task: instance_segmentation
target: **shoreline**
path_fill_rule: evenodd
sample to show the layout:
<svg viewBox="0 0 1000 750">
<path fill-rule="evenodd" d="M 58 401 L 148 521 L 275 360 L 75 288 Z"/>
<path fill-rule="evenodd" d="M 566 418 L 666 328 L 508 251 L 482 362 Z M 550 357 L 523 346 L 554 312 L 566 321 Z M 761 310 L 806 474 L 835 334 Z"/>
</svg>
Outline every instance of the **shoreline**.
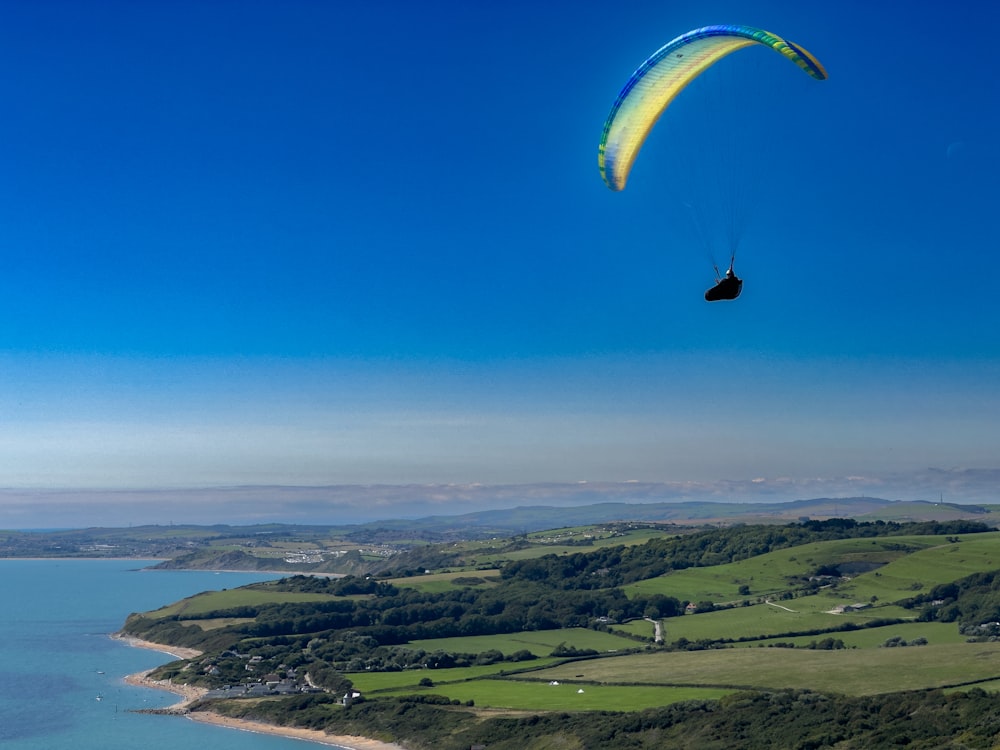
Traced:
<svg viewBox="0 0 1000 750">
<path fill-rule="evenodd" d="M 269 569 L 240 569 L 191 567 L 157 568 L 154 564 L 136 569 L 140 572 L 182 571 L 214 573 L 257 574 L 275 575 L 288 577 L 297 575 L 318 576 L 336 578 L 343 578 L 350 574 L 309 570 Z M 0 557 L 0 562 L 5 560 L 16 561 L 121 561 L 154 562 L 158 564 L 162 562 L 167 562 L 175 558 L 168 557 L 126 556 L 122 557 L 102 556 L 89 557 L 85 556 L 25 556 L 18 557 Z"/>
<path fill-rule="evenodd" d="M 185 715 L 191 720 L 237 730 L 302 740 L 322 745 L 350 750 L 406 750 L 401 745 L 384 742 L 365 737 L 329 734 L 324 731 L 274 725 L 266 723 L 228 717 L 214 712 L 197 711 Z"/>
<path fill-rule="evenodd" d="M 168 681 L 154 680 L 149 677 L 154 668 L 125 676 L 124 682 L 133 686 L 169 691 L 180 697 L 178 702 L 164 708 L 162 712 L 183 716 L 191 720 L 237 730 L 285 737 L 348 750 L 406 750 L 401 745 L 384 742 L 366 737 L 328 734 L 324 731 L 275 725 L 262 722 L 233 718 L 211 711 L 189 711 L 188 707 L 209 692 L 206 688 L 177 684 Z M 179 658 L 195 658 L 203 653 L 194 649 L 168 646 L 116 633 L 109 637 L 134 647 L 158 651 Z"/>
<path fill-rule="evenodd" d="M 201 651 L 191 648 L 160 644 L 119 633 L 114 633 L 109 636 L 112 640 L 120 641 L 126 645 L 133 647 L 156 651 L 162 653 L 175 657 L 177 659 L 192 659 L 202 655 Z"/>
</svg>

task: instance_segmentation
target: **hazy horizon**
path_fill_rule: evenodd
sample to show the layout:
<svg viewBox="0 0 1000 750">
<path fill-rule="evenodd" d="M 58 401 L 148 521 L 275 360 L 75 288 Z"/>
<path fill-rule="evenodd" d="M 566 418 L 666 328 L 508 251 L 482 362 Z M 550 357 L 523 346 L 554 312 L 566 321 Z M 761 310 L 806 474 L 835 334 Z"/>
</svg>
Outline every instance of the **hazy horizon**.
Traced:
<svg viewBox="0 0 1000 750">
<path fill-rule="evenodd" d="M 135 489 L 0 489 L 0 528 L 17 529 L 51 528 L 55 517 L 59 527 L 213 524 L 247 525 L 261 523 L 348 524 L 537 506 L 561 507 L 613 503 L 679 503 L 692 501 L 753 504 L 868 497 L 897 502 L 916 501 L 969 505 L 993 503 L 1000 471 L 930 470 L 919 475 L 884 477 L 846 477 L 839 480 L 795 480 L 787 478 L 727 480 L 709 483 L 687 482 L 591 482 L 490 485 L 476 484 L 401 485 L 271 486 Z"/>
</svg>

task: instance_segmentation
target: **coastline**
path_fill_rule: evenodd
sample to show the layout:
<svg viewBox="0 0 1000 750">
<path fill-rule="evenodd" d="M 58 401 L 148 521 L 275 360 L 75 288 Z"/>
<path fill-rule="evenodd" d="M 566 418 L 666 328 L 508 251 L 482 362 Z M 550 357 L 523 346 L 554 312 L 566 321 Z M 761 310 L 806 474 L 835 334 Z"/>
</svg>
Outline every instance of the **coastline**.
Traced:
<svg viewBox="0 0 1000 750">
<path fill-rule="evenodd" d="M 189 712 L 188 707 L 209 692 L 206 688 L 184 685 L 161 680 L 153 680 L 149 676 L 153 669 L 125 676 L 124 681 L 130 685 L 169 691 L 180 697 L 178 702 L 165 708 L 162 712 L 182 715 L 192 720 L 238 730 L 302 740 L 326 746 L 345 748 L 349 750 L 406 750 L 401 745 L 384 742 L 365 737 L 329 734 L 324 731 L 282 726 L 249 720 L 232 718 L 210 711 Z M 194 649 L 168 646 L 146 641 L 117 633 L 110 635 L 112 639 L 120 641 L 130 646 L 158 651 L 179 658 L 195 658 L 203 653 Z"/>
<path fill-rule="evenodd" d="M 110 638 L 124 643 L 128 646 L 161 652 L 179 659 L 191 659 L 199 657 L 203 652 L 190 648 L 164 645 L 144 640 L 118 632 L 110 635 Z"/>
<path fill-rule="evenodd" d="M 238 730 L 279 736 L 307 741 L 323 745 L 344 748 L 348 750 L 405 750 L 401 745 L 384 742 L 364 737 L 331 735 L 323 731 L 281 726 L 241 719 L 230 718 L 217 713 L 200 711 L 186 714 L 192 720 Z"/>
</svg>

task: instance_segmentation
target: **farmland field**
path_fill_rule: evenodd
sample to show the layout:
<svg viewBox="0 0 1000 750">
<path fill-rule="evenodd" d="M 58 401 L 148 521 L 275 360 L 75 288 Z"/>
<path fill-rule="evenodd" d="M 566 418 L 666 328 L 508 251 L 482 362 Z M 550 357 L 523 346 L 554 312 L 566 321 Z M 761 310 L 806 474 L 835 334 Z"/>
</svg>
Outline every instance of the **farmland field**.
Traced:
<svg viewBox="0 0 1000 750">
<path fill-rule="evenodd" d="M 473 700 L 477 708 L 493 708 L 553 711 L 586 711 L 597 710 L 620 711 L 635 711 L 687 700 L 715 700 L 733 692 L 729 689 L 692 687 L 595 685 L 563 684 L 553 685 L 548 682 L 520 681 L 501 679 L 483 679 L 428 688 L 424 692 L 441 695 L 463 702 Z M 413 690 L 404 690 L 399 695 L 412 694 Z"/>
<path fill-rule="evenodd" d="M 960 633 L 956 623 L 920 622 L 909 622 L 854 631 L 838 632 L 819 635 L 784 637 L 749 642 L 733 645 L 737 647 L 758 647 L 771 645 L 776 642 L 793 644 L 798 647 L 806 647 L 812 642 L 820 641 L 828 637 L 843 641 L 846 648 L 878 648 L 887 640 L 897 636 L 908 642 L 923 637 L 932 645 L 948 643 L 964 643 L 967 638 Z"/>
<path fill-rule="evenodd" d="M 803 582 L 821 566 L 845 564 L 886 564 L 907 556 L 907 550 L 924 550 L 948 544 L 944 536 L 906 536 L 850 539 L 813 543 L 775 551 L 736 562 L 709 567 L 687 568 L 623 587 L 627 595 L 658 593 L 689 601 L 730 602 L 754 597 L 771 595 L 790 589 L 789 579 L 798 579 Z M 748 586 L 750 595 L 739 594 L 739 587 Z"/>
<path fill-rule="evenodd" d="M 643 619 L 638 619 L 627 622 L 613 625 L 611 629 L 613 633 L 618 631 L 648 639 L 652 639 L 655 634 L 654 623 Z M 666 620 L 663 622 L 668 622 L 671 620 Z"/>
<path fill-rule="evenodd" d="M 529 631 L 512 634 L 473 636 L 420 640 L 410 641 L 409 646 L 431 652 L 440 650 L 455 653 L 480 653 L 490 650 L 497 650 L 506 655 L 525 649 L 538 656 L 547 656 L 562 643 L 580 649 L 591 649 L 602 652 L 631 649 L 642 645 L 634 641 L 610 634 L 583 628 L 567 628 L 555 630 Z"/>
<path fill-rule="evenodd" d="M 962 537 L 960 542 L 942 544 L 910 554 L 875 571 L 864 574 L 839 587 L 845 598 L 867 599 L 876 595 L 880 600 L 893 601 L 927 591 L 935 585 L 951 582 L 979 571 L 990 570 L 1000 567 L 1000 533 L 992 532 Z"/>
<path fill-rule="evenodd" d="M 441 669 L 418 669 L 393 672 L 365 672 L 347 673 L 355 687 L 365 693 L 403 688 L 417 688 L 421 680 L 425 678 L 431 679 L 435 684 L 465 681 L 507 672 L 544 668 L 561 662 L 562 660 L 551 658 L 541 658 L 535 661 L 518 663 L 503 662 L 489 665 Z"/>
<path fill-rule="evenodd" d="M 222 617 L 224 618 L 213 618 L 182 621 L 182 625 L 189 627 L 198 627 L 205 631 L 215 630 L 235 625 L 254 622 L 255 618 Z"/>
<path fill-rule="evenodd" d="M 442 573 L 434 573 L 418 576 L 387 579 L 387 582 L 399 587 L 406 587 L 429 592 L 439 592 L 448 591 L 467 586 L 473 586 L 477 588 L 486 588 L 496 585 L 500 570 L 494 569 L 486 570 L 472 570 Z"/>
<path fill-rule="evenodd" d="M 531 678 L 624 685 L 653 684 L 773 689 L 796 688 L 860 695 L 958 685 L 1000 678 L 1000 643 L 950 643 L 915 647 L 823 651 L 803 649 L 746 648 L 688 652 L 662 652 L 597 659 L 558 666 L 532 673 Z"/>
<path fill-rule="evenodd" d="M 187 598 L 168 606 L 148 613 L 148 617 L 157 618 L 168 617 L 180 614 L 188 616 L 210 613 L 214 611 L 243 606 L 253 606 L 272 603 L 326 601 L 332 599 L 329 594 L 271 591 L 246 588 L 239 588 L 220 591 L 210 591 Z"/>
<path fill-rule="evenodd" d="M 785 601 L 719 610 L 713 612 L 663 619 L 664 641 L 669 643 L 683 637 L 691 641 L 764 637 L 789 633 L 833 629 L 848 623 L 862 626 L 874 620 L 886 618 L 914 618 L 914 613 L 901 608 L 888 606 L 872 608 L 849 614 L 830 614 L 823 609 L 834 606 L 829 601 L 817 596 L 809 596 Z"/>
</svg>

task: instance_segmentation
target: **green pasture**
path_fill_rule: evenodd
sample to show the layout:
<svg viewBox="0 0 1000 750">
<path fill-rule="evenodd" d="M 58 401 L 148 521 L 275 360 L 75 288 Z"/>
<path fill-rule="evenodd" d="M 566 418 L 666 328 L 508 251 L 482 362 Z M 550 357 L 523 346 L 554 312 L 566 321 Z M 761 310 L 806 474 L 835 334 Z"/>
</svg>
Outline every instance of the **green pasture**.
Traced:
<svg viewBox="0 0 1000 750">
<path fill-rule="evenodd" d="M 1000 568 L 1000 531 L 980 534 L 960 536 L 961 541 L 954 543 L 943 542 L 936 546 L 918 551 L 897 560 L 877 570 L 866 573 L 838 586 L 838 590 L 844 597 L 865 600 L 873 596 L 885 601 L 893 601 L 928 592 L 933 586 L 953 581 L 975 573 Z"/>
<path fill-rule="evenodd" d="M 735 691 L 716 688 L 647 686 L 620 686 L 565 684 L 552 685 L 547 682 L 541 682 L 501 679 L 482 679 L 472 681 L 426 688 L 423 692 L 440 695 L 463 702 L 473 700 L 477 708 L 494 708 L 542 711 L 636 711 L 694 699 L 715 700 Z M 414 691 L 399 691 L 399 695 L 412 694 Z"/>
<path fill-rule="evenodd" d="M 812 636 L 779 637 L 757 641 L 734 644 L 732 646 L 753 648 L 769 646 L 777 642 L 794 644 L 798 647 L 806 647 L 811 642 L 817 642 L 829 637 L 843 641 L 847 648 L 879 648 L 890 638 L 899 637 L 908 642 L 924 637 L 931 645 L 951 643 L 964 643 L 967 639 L 959 631 L 956 623 L 936 623 L 910 622 L 854 631 L 838 632 Z"/>
<path fill-rule="evenodd" d="M 619 544 L 629 546 L 643 544 L 652 539 L 659 539 L 668 536 L 674 536 L 678 533 L 676 529 L 640 528 L 626 531 L 614 537 L 610 537 L 599 542 L 594 546 L 610 546 Z"/>
<path fill-rule="evenodd" d="M 978 688 L 990 692 L 1000 692 L 1000 679 L 996 680 L 989 680 L 971 685 L 947 689 L 943 692 L 949 693 L 958 692 L 972 688 Z"/>
<path fill-rule="evenodd" d="M 586 525 L 587 526 L 567 527 L 530 532 L 527 537 L 532 543 L 547 544 L 560 544 L 569 541 L 594 541 L 611 537 L 611 532 L 598 526 Z"/>
<path fill-rule="evenodd" d="M 532 631 L 499 635 L 470 636 L 417 640 L 407 643 L 409 647 L 422 649 L 428 652 L 442 651 L 452 653 L 463 653 L 476 654 L 491 650 L 497 650 L 506 655 L 525 649 L 538 656 L 547 656 L 562 643 L 580 649 L 591 649 L 601 652 L 609 652 L 636 648 L 642 645 L 628 639 L 608 633 L 582 628 L 565 628 L 556 630 Z"/>
<path fill-rule="evenodd" d="M 611 627 L 612 632 L 619 631 L 644 638 L 648 638 L 652 639 L 655 635 L 654 623 L 641 619 L 637 619 L 624 623 L 616 624 Z M 661 622 L 670 622 L 670 620 L 664 620 Z M 634 645 L 642 645 L 638 643 Z"/>
<path fill-rule="evenodd" d="M 566 541 L 587 541 L 586 545 L 572 545 L 572 550 L 581 551 L 619 545 L 628 546 L 645 543 L 651 539 L 658 539 L 670 534 L 676 534 L 676 530 L 667 531 L 663 529 L 651 528 L 642 528 L 611 532 L 606 527 L 584 526 L 534 532 L 528 535 L 530 541 L 542 545 L 567 547 Z"/>
<path fill-rule="evenodd" d="M 629 595 L 661 593 L 685 601 L 711 601 L 721 603 L 777 594 L 792 588 L 789 579 L 798 579 L 799 585 L 821 566 L 851 563 L 888 563 L 908 555 L 900 546 L 924 549 L 946 544 L 944 536 L 908 536 L 837 540 L 808 544 L 772 552 L 735 562 L 709 567 L 689 568 L 631 584 L 622 588 Z M 749 587 L 750 595 L 739 594 L 739 588 L 744 585 Z"/>
<path fill-rule="evenodd" d="M 587 546 L 552 543 L 534 543 L 523 549 L 501 551 L 496 549 L 471 550 L 465 553 L 466 564 L 472 566 L 480 566 L 484 565 L 499 566 L 506 562 L 537 558 L 546 555 L 568 555 L 587 552 L 610 546 L 627 546 L 640 544 L 663 534 L 655 531 L 652 536 L 643 536 L 640 529 L 627 535 L 593 540 L 593 544 Z"/>
<path fill-rule="evenodd" d="M 197 627 L 204 631 L 216 630 L 233 625 L 255 622 L 255 618 L 245 618 L 228 617 L 224 618 L 217 618 L 199 619 L 195 621 L 185 620 L 180 623 L 187 627 Z"/>
<path fill-rule="evenodd" d="M 516 561 L 535 558 L 550 554 L 559 555 L 566 555 L 590 551 L 593 547 L 584 547 L 565 545 L 539 545 L 523 549 L 505 552 L 497 558 L 506 561 Z"/>
<path fill-rule="evenodd" d="M 387 579 L 388 582 L 398 587 L 413 588 L 422 591 L 439 593 L 471 585 L 460 580 L 476 578 L 482 579 L 481 583 L 471 584 L 472 587 L 479 589 L 492 587 L 496 585 L 497 581 L 488 579 L 499 579 L 500 571 L 496 569 L 472 570 L 455 571 L 444 573 L 434 573 L 418 576 Z"/>
<path fill-rule="evenodd" d="M 165 607 L 146 613 L 146 617 L 159 618 L 182 614 L 188 617 L 236 607 L 277 603 L 318 601 L 332 599 L 330 595 L 315 593 L 303 593 L 259 590 L 246 588 L 235 588 L 226 590 L 205 592 L 181 600 Z"/>
<path fill-rule="evenodd" d="M 506 673 L 517 673 L 546 667 L 559 663 L 564 660 L 552 658 L 543 658 L 529 662 L 513 663 L 505 662 L 481 666 L 440 669 L 419 669 L 394 672 L 359 672 L 346 674 L 357 690 L 367 693 L 405 688 L 417 689 L 421 680 L 426 678 L 432 680 L 435 685 L 471 680 Z"/>
<path fill-rule="evenodd" d="M 623 532 L 612 532 L 608 528 L 598 525 L 565 528 L 533 532 L 526 537 L 529 544 L 526 548 L 514 550 L 506 549 L 516 539 L 508 538 L 498 538 L 486 540 L 466 540 L 449 545 L 448 551 L 461 555 L 466 572 L 475 573 L 472 569 L 486 565 L 498 566 L 507 561 L 533 558 L 551 554 L 562 555 L 587 552 L 604 547 L 621 545 L 625 546 L 645 543 L 649 539 L 662 537 L 666 533 L 662 530 L 645 528 L 633 529 Z M 411 579 L 401 579 L 397 585 L 415 585 Z"/>
<path fill-rule="evenodd" d="M 573 662 L 530 673 L 533 679 L 586 682 L 611 685 L 655 684 L 660 685 L 774 689 L 803 689 L 859 695 L 952 686 L 1000 678 L 1000 643 L 949 643 L 916 647 L 825 651 L 801 649 L 759 648 L 733 648 L 688 652 L 651 652 Z"/>
<path fill-rule="evenodd" d="M 870 521 L 877 520 L 902 522 L 945 521 L 961 519 L 976 520 L 992 525 L 996 519 L 995 512 L 996 506 L 981 505 L 988 512 L 970 517 L 968 506 L 956 506 L 948 503 L 940 504 L 932 504 L 925 502 L 903 501 L 896 501 L 872 513 L 855 516 L 857 521 Z"/>
<path fill-rule="evenodd" d="M 691 641 L 766 637 L 795 632 L 829 630 L 850 622 L 862 626 L 876 619 L 891 618 L 913 618 L 915 614 L 898 607 L 876 607 L 849 614 L 831 614 L 823 610 L 832 606 L 831 602 L 815 595 L 796 599 L 744 607 L 738 607 L 706 613 L 662 619 L 664 642 L 671 643 L 683 637 Z"/>
</svg>

